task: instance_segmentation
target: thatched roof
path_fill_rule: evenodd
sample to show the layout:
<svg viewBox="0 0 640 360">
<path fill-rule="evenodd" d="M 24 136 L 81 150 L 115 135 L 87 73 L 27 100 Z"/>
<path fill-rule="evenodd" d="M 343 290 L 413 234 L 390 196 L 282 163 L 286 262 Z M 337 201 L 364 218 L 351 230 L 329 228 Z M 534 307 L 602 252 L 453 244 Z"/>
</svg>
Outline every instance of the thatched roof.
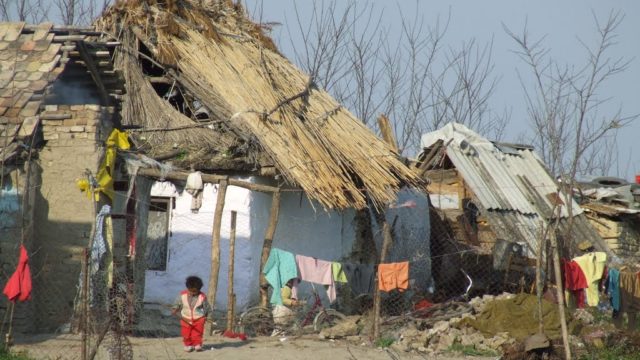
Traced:
<svg viewBox="0 0 640 360">
<path fill-rule="evenodd" d="M 123 122 L 148 128 L 197 126 L 194 121 L 159 96 L 147 79 L 149 66 L 163 69 L 163 74 L 190 99 L 198 100 L 209 109 L 208 126 L 164 132 L 146 133 L 144 140 L 152 149 L 172 144 L 197 149 L 205 156 L 225 154 L 232 157 L 238 155 L 257 166 L 272 163 L 288 182 L 302 187 L 308 195 L 328 208 L 367 207 L 365 192 L 377 206 L 392 201 L 401 185 L 421 186 L 421 180 L 398 159 L 398 155 L 355 117 L 323 90 L 315 87 L 309 77 L 280 55 L 258 26 L 249 20 L 242 9 L 230 1 L 204 1 L 207 5 L 185 0 L 163 1 L 120 1 L 108 10 L 98 22 L 99 29 L 118 37 L 123 44 L 115 65 L 123 70 L 128 87 L 124 105 Z"/>
</svg>

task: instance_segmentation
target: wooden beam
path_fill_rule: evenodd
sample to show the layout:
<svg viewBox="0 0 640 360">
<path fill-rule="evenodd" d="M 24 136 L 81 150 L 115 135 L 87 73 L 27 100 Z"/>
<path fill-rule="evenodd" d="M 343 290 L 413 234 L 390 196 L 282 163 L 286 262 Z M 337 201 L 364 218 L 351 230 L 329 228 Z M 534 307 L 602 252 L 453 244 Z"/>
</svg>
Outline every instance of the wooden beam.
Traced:
<svg viewBox="0 0 640 360">
<path fill-rule="evenodd" d="M 381 114 L 378 118 L 378 125 L 383 139 L 395 152 L 399 154 L 399 150 L 395 136 L 389 120 L 385 114 Z"/>
<path fill-rule="evenodd" d="M 230 179 L 226 176 L 207 174 L 202 174 L 202 181 L 209 183 L 218 183 L 223 179 L 227 181 L 229 185 L 240 187 L 250 190 L 268 193 L 280 192 L 280 188 L 266 185 L 250 183 L 250 182 L 234 179 Z M 152 169 L 141 169 L 138 171 L 138 175 L 161 179 L 180 181 L 186 181 L 189 174 L 188 172 L 180 171 L 171 171 L 166 174 L 162 174 L 160 170 Z"/>
<path fill-rule="evenodd" d="M 268 302 L 268 287 L 269 285 L 263 273 L 264 268 L 270 253 L 272 247 L 273 239 L 276 229 L 278 221 L 281 198 L 281 194 L 279 191 L 273 193 L 268 226 L 265 234 L 262 251 L 261 258 L 259 278 L 260 288 L 260 302 L 261 306 L 266 307 Z M 280 291 L 280 289 L 275 289 L 272 291 Z"/>
<path fill-rule="evenodd" d="M 175 81 L 174 80 L 163 76 L 146 76 L 147 80 L 149 80 L 150 83 L 156 83 L 171 84 Z"/>
<path fill-rule="evenodd" d="M 230 331 L 234 331 L 234 315 L 235 317 L 234 309 L 235 305 L 234 282 L 234 265 L 235 251 L 236 229 L 236 225 L 237 211 L 231 211 L 230 235 L 229 250 L 228 280 L 228 288 L 227 295 L 228 299 L 227 304 L 227 322 L 226 329 Z"/>
<path fill-rule="evenodd" d="M 91 75 L 97 86 L 103 102 L 103 105 L 109 105 L 111 102 L 109 95 L 99 73 L 98 69 L 93 61 L 85 44 L 81 42 L 77 42 L 77 48 Z"/>
<path fill-rule="evenodd" d="M 68 113 L 50 113 L 44 112 L 40 114 L 39 118 L 42 120 L 59 120 L 70 119 L 72 118 L 72 114 Z"/>
<path fill-rule="evenodd" d="M 55 35 L 52 41 L 54 42 L 58 42 L 73 41 L 80 42 L 86 39 L 86 35 Z"/>
<path fill-rule="evenodd" d="M 220 264 L 220 240 L 221 224 L 228 182 L 225 180 L 221 180 L 218 187 L 217 198 L 213 221 L 213 225 L 211 245 L 211 263 L 210 276 L 208 286 L 208 300 L 211 306 L 211 310 L 215 308 L 217 291 L 218 280 Z M 213 332 L 213 326 L 210 329 L 210 336 Z"/>
</svg>

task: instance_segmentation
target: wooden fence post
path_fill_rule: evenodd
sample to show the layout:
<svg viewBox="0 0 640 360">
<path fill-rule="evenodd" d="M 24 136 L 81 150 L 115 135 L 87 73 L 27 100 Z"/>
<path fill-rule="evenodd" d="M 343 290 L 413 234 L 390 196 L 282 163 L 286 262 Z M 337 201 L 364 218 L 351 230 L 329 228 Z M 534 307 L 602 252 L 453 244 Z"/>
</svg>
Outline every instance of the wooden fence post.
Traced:
<svg viewBox="0 0 640 360">
<path fill-rule="evenodd" d="M 227 322 L 226 329 L 233 332 L 234 316 L 235 299 L 234 288 L 234 263 L 235 251 L 236 229 L 236 223 L 237 211 L 231 211 L 230 239 L 229 248 L 228 282 L 228 289 L 227 294 L 228 298 L 227 307 Z"/>
<path fill-rule="evenodd" d="M 217 195 L 216 207 L 214 214 L 212 235 L 211 248 L 211 268 L 208 289 L 208 299 L 211 305 L 211 309 L 215 309 L 220 261 L 220 237 L 222 216 L 225 200 L 228 181 L 223 179 L 224 180 L 220 180 Z M 210 327 L 210 336 L 213 332 L 213 326 Z"/>
<path fill-rule="evenodd" d="M 274 235 L 276 230 L 279 214 L 281 195 L 279 191 L 272 193 L 272 201 L 268 226 L 265 234 L 262 251 L 261 258 L 259 278 L 260 290 L 260 305 L 266 308 L 268 300 L 267 298 L 268 292 L 268 283 L 263 273 L 264 267 L 269 256 L 271 249 Z M 274 291 L 279 291 L 279 289 L 274 289 Z"/>
<path fill-rule="evenodd" d="M 377 213 L 376 218 L 378 223 L 382 228 L 383 240 L 379 263 L 378 264 L 384 263 L 386 259 L 392 240 L 391 228 L 386 220 L 384 213 Z M 381 305 L 380 292 L 378 287 L 379 281 L 378 282 L 379 272 L 377 268 L 375 281 L 374 300 L 373 339 L 376 340 L 380 338 L 380 315 Z"/>
</svg>

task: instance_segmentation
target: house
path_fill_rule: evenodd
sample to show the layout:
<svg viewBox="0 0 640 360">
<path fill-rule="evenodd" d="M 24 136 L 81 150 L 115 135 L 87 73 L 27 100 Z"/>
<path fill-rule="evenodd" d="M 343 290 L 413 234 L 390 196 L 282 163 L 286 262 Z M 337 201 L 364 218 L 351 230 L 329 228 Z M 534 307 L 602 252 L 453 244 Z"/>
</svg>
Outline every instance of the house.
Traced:
<svg viewBox="0 0 640 360">
<path fill-rule="evenodd" d="M 108 95 L 123 91 L 109 63 L 109 54 L 114 44 L 110 38 L 99 38 L 94 30 L 84 30 L 43 24 L 34 26 L 21 23 L 1 23 L 0 28 L 0 224 L 1 254 L 4 274 L 9 275 L 15 269 L 18 245 L 23 242 L 29 253 L 34 276 L 33 301 L 17 305 L 14 317 L 14 328 L 24 331 L 49 331 L 70 320 L 83 256 L 83 248 L 87 246 L 94 217 L 93 204 L 84 197 L 74 185 L 77 179 L 86 177 L 86 168 L 95 172 L 104 150 L 104 143 L 111 130 L 115 115 L 115 100 Z M 86 65 L 90 63 L 104 63 L 94 74 L 103 80 L 102 88 L 95 82 Z M 3 301 L 2 308 L 7 310 L 8 304 Z"/>
<path fill-rule="evenodd" d="M 612 254 L 608 246 L 591 225 L 582 209 L 573 199 L 569 199 L 571 207 L 566 206 L 567 197 L 558 192 L 557 185 L 532 147 L 522 145 L 491 142 L 461 124 L 451 122 L 439 130 L 422 135 L 421 144 L 424 150 L 419 157 L 419 169 L 432 181 L 429 190 L 432 204 L 449 224 L 455 237 L 474 249 L 476 253 L 491 255 L 494 269 L 506 269 L 509 256 L 514 251 L 527 258 L 535 258 L 543 225 L 560 213 L 559 234 L 566 234 L 570 226 L 569 239 L 566 243 L 567 255 L 581 242 L 588 241 L 597 249 Z M 432 238 L 432 246 L 437 246 L 437 239 Z M 440 280 L 446 279 L 448 275 L 441 275 Z M 455 258 L 451 262 L 460 261 Z"/>
<path fill-rule="evenodd" d="M 421 274 L 417 286 L 430 287 L 429 221 L 423 180 L 405 166 L 391 146 L 381 140 L 307 76 L 279 54 L 260 26 L 249 20 L 242 9 L 228 0 L 200 5 L 188 1 L 173 9 L 160 2 L 119 2 L 107 10 L 92 28 L 82 29 L 13 23 L 1 25 L 3 66 L 16 67 L 3 85 L 3 155 L 3 195 L 0 210 L 9 215 L 2 228 L 4 263 L 11 265 L 23 237 L 39 275 L 34 288 L 34 301 L 25 305 L 38 316 L 29 330 L 49 332 L 70 321 L 77 312 L 80 270 L 88 248 L 96 244 L 96 234 L 103 235 L 107 248 L 106 258 L 88 265 L 99 265 L 106 278 L 91 294 L 92 310 L 115 306 L 128 322 L 137 322 L 144 302 L 165 306 L 173 301 L 187 275 L 200 275 L 218 310 L 226 307 L 227 269 L 231 211 L 236 213 L 235 291 L 238 310 L 266 297 L 259 272 L 272 246 L 321 259 L 360 262 L 376 262 L 382 241 L 378 227 L 384 213 L 393 226 L 393 243 L 387 261 L 421 260 Z M 193 195 L 183 189 L 189 173 L 202 173 L 202 207 L 192 208 Z M 416 206 L 388 208 L 412 198 Z M 15 316 L 32 318 L 24 309 Z M 110 205 L 103 222 L 97 218 Z M 33 93 L 13 90 L 34 87 Z M 37 61 L 40 78 L 33 74 Z"/>
</svg>

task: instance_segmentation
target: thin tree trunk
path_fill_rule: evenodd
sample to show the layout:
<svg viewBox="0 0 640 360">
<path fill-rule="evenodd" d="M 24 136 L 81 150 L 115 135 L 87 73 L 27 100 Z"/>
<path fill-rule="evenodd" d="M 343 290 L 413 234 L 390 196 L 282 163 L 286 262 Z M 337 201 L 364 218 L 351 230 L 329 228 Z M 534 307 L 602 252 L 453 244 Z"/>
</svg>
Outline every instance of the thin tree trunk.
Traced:
<svg viewBox="0 0 640 360">
<path fill-rule="evenodd" d="M 541 221 L 540 226 L 540 232 L 536 261 L 536 291 L 538 308 L 539 324 L 539 333 L 544 334 L 544 329 L 542 301 L 542 292 L 543 286 L 541 273 L 542 271 L 542 266 L 543 250 L 545 246 L 546 240 L 543 223 Z"/>
<path fill-rule="evenodd" d="M 558 300 L 558 308 L 560 317 L 561 327 L 566 358 L 567 360 L 571 360 L 571 352 L 568 337 L 568 332 L 565 313 L 564 302 L 564 296 L 562 286 L 560 266 L 559 249 L 556 234 L 556 227 L 554 227 L 554 231 L 550 234 L 553 251 L 554 270 L 556 282 L 556 288 Z"/>
</svg>

